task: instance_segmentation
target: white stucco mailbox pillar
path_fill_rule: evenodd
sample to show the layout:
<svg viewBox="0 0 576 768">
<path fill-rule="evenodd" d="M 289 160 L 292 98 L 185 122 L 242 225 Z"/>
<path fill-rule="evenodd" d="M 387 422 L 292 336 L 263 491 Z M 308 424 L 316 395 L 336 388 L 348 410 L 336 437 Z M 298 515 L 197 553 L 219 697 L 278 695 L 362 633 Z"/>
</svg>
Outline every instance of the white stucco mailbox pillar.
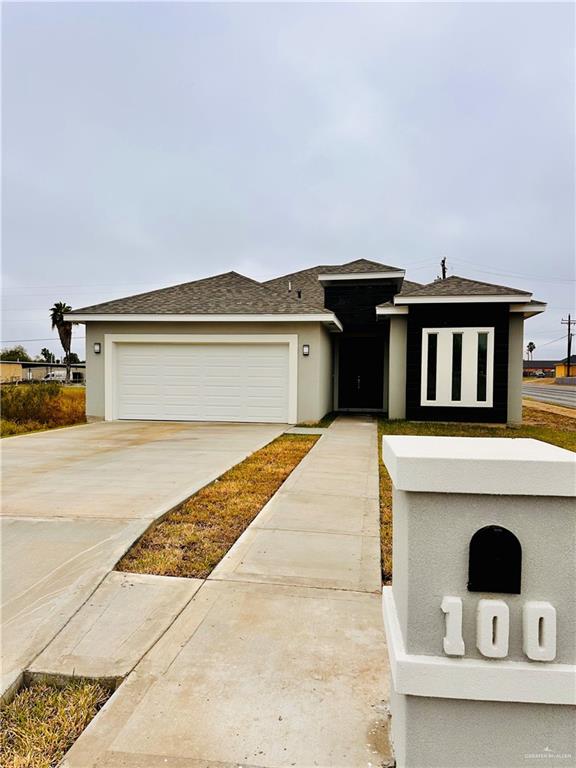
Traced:
<svg viewBox="0 0 576 768">
<path fill-rule="evenodd" d="M 393 482 L 393 586 L 383 588 L 383 610 L 391 667 L 391 732 L 398 768 L 509 768 L 544 765 L 575 766 L 576 758 L 576 455 L 551 445 L 528 439 L 415 437 L 393 436 L 383 438 L 383 459 Z"/>
</svg>

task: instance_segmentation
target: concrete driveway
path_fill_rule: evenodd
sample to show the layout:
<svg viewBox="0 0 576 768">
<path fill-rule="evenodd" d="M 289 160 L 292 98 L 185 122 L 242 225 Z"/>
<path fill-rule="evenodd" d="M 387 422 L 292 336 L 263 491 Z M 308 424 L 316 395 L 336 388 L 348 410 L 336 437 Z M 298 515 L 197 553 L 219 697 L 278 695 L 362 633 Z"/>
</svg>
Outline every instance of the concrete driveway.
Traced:
<svg viewBox="0 0 576 768">
<path fill-rule="evenodd" d="M 2 691 L 6 690 L 72 616 L 149 523 L 283 432 L 283 425 L 161 422 L 110 422 L 2 439 L 1 588 Z"/>
</svg>

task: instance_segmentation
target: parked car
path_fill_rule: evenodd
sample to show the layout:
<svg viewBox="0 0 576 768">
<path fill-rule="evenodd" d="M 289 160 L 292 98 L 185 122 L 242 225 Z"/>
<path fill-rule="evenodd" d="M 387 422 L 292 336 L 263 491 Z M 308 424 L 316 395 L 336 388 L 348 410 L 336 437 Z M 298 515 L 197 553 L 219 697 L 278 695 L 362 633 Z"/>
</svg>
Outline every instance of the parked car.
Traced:
<svg viewBox="0 0 576 768">
<path fill-rule="evenodd" d="M 66 372 L 63 370 L 58 369 L 58 370 L 51 372 L 47 374 L 43 377 L 42 381 L 53 381 L 64 382 L 66 377 Z"/>
</svg>

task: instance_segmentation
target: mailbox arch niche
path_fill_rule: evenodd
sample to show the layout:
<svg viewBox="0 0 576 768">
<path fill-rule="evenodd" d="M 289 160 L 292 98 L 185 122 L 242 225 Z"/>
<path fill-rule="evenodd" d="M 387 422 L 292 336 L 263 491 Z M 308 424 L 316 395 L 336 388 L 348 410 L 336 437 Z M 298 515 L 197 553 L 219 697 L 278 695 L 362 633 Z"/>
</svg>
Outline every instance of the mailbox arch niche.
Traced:
<svg viewBox="0 0 576 768">
<path fill-rule="evenodd" d="M 470 541 L 469 552 L 468 591 L 475 592 L 513 594 L 521 594 L 522 549 L 519 539 L 509 530 L 499 525 L 491 525 L 482 528 L 475 532 Z"/>
</svg>

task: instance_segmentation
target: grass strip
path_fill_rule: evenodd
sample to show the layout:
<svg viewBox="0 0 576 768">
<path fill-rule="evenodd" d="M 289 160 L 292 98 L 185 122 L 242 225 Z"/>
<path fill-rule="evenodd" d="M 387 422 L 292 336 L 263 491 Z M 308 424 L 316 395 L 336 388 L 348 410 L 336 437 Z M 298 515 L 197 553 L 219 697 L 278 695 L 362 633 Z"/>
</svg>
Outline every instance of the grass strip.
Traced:
<svg viewBox="0 0 576 768">
<path fill-rule="evenodd" d="M 98 683 L 86 681 L 74 681 L 60 688 L 44 682 L 36 682 L 20 690 L 9 704 L 2 705 L 1 712 L 0 746 L 0 765 L 6 768 L 54 768 L 111 695 L 111 691 Z"/>
<path fill-rule="evenodd" d="M 206 578 L 250 523 L 317 441 L 318 435 L 282 435 L 231 469 L 214 482 L 202 489 L 144 533 L 117 565 L 117 570 L 138 573 L 168 576 Z"/>
<path fill-rule="evenodd" d="M 379 464 L 381 556 L 382 576 L 384 584 L 390 583 L 392 576 L 392 484 L 388 473 L 382 461 L 381 448 L 381 439 L 383 435 L 417 435 L 481 437 L 533 438 L 547 442 L 572 451 L 576 451 L 576 420 L 569 416 L 523 407 L 523 425 L 519 427 L 496 427 L 467 424 L 458 424 L 379 420 Z"/>
</svg>

